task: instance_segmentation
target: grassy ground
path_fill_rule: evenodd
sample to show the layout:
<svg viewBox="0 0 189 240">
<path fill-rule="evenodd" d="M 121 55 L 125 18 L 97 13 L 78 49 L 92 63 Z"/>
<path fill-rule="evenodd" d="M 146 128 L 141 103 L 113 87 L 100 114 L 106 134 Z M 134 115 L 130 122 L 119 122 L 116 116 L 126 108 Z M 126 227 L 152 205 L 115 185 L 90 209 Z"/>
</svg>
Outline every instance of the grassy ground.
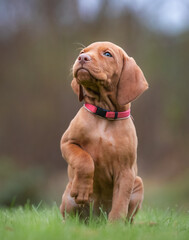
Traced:
<svg viewBox="0 0 189 240">
<path fill-rule="evenodd" d="M 174 210 L 168 210 L 164 211 L 160 209 L 152 209 L 145 207 L 140 211 L 135 220 L 134 224 L 120 222 L 114 223 L 108 223 L 105 215 L 97 219 L 91 218 L 87 224 L 78 221 L 78 217 L 71 217 L 64 223 L 62 222 L 62 218 L 56 205 L 50 208 L 49 207 L 39 206 L 38 207 L 27 204 L 23 207 L 2 209 L 0 211 L 0 240 L 7 240 L 11 239 L 18 240 L 24 240 L 35 239 L 46 240 L 51 239 L 55 240 L 59 239 L 63 240 L 72 239 L 83 240 L 88 239 L 92 240 L 95 239 L 112 240 L 127 239 L 152 240 L 150 239 L 171 240 L 177 239 L 182 240 L 189 240 L 189 212 L 181 212 Z"/>
</svg>

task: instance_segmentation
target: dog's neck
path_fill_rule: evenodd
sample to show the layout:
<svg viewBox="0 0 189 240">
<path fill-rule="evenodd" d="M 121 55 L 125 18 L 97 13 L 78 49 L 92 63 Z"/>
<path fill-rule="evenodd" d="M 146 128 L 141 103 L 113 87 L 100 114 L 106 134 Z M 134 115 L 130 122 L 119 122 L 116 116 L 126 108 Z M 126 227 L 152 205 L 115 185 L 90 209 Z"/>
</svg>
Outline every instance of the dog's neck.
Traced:
<svg viewBox="0 0 189 240">
<path fill-rule="evenodd" d="M 109 111 L 111 111 L 122 112 L 127 110 L 130 109 L 131 105 L 130 103 L 125 105 L 121 106 L 116 102 L 116 97 L 111 94 L 100 94 L 97 96 L 89 96 L 89 93 L 88 95 L 86 90 L 84 96 L 84 102 L 87 103 L 100 107 Z"/>
</svg>

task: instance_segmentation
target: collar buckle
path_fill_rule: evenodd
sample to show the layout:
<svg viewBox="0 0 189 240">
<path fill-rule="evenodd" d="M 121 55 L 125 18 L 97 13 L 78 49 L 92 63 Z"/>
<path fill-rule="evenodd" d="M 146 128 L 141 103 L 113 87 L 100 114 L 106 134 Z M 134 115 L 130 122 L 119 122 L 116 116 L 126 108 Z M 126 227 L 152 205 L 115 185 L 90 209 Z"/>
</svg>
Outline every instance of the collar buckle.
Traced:
<svg viewBox="0 0 189 240">
<path fill-rule="evenodd" d="M 97 106 L 96 107 L 97 109 L 95 114 L 100 116 L 104 118 L 106 118 L 106 114 L 108 111 L 104 109 Z"/>
</svg>

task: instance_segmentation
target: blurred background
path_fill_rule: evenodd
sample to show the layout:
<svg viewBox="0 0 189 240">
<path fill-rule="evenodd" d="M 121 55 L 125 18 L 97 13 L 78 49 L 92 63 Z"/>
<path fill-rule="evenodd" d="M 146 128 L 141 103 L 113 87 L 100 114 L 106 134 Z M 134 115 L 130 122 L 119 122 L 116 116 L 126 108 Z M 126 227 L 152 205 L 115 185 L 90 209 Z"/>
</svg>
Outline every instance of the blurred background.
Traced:
<svg viewBox="0 0 189 240">
<path fill-rule="evenodd" d="M 189 71 L 189 0 L 119 0 L 0 0 L 0 206 L 7 206 L 25 204 L 28 198 L 33 203 L 45 202 L 50 203 L 56 201 L 59 206 L 67 179 L 66 162 L 62 159 L 59 147 L 60 138 L 81 105 L 72 91 L 70 84 L 72 79 L 71 68 L 82 46 L 86 46 L 95 41 L 111 41 L 125 49 L 128 54 L 134 58 L 143 71 L 150 86 L 148 91 L 132 104 L 132 113 L 139 138 L 138 157 L 139 174 L 144 179 L 146 204 L 153 206 L 188 208 L 189 203 Z"/>
</svg>

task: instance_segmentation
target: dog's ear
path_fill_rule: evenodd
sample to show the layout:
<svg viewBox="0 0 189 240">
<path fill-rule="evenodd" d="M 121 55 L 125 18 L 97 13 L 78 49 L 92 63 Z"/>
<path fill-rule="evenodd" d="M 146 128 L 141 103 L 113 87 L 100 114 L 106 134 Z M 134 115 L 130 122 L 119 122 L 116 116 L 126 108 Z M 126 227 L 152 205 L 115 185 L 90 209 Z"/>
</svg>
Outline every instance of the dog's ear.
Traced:
<svg viewBox="0 0 189 240">
<path fill-rule="evenodd" d="M 124 52 L 123 59 L 123 66 L 121 75 L 119 81 L 118 85 L 117 100 L 119 105 L 124 105 L 132 101 L 142 94 L 144 91 L 148 89 L 148 84 L 143 74 L 143 73 L 136 63 L 134 59 L 128 56 Z"/>
<path fill-rule="evenodd" d="M 82 101 L 84 99 L 82 86 L 81 85 L 77 83 L 76 78 L 74 78 L 71 83 L 71 86 L 74 92 L 78 97 L 79 101 Z"/>
</svg>

